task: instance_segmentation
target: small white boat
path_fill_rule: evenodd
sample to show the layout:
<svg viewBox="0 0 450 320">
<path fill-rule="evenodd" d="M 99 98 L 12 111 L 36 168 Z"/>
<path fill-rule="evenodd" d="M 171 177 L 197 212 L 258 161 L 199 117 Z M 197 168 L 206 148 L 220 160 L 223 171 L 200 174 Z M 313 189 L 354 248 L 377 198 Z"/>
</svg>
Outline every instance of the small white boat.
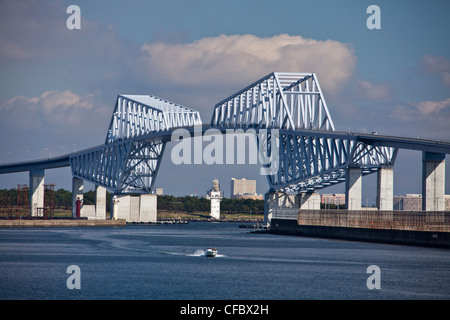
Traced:
<svg viewBox="0 0 450 320">
<path fill-rule="evenodd" d="M 218 252 L 219 251 L 215 248 L 208 248 L 206 251 L 206 257 L 216 257 L 216 256 Z"/>
</svg>

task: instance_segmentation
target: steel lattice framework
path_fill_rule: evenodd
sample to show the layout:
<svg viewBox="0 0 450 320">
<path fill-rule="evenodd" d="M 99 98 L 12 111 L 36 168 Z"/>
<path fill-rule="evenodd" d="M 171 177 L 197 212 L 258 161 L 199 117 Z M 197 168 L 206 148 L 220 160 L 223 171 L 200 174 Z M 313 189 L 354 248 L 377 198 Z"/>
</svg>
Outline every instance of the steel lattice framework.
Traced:
<svg viewBox="0 0 450 320">
<path fill-rule="evenodd" d="M 350 166 L 360 166 L 363 174 L 375 173 L 382 165 L 393 166 L 398 148 L 371 145 L 350 134 L 334 134 L 335 128 L 315 73 L 285 73 L 273 72 L 215 105 L 210 126 L 223 129 L 248 127 L 268 130 L 265 148 L 271 160 L 264 166 L 273 170 L 267 177 L 271 190 L 278 190 L 286 192 L 309 192 L 345 181 L 347 173 L 346 169 Z"/>
<path fill-rule="evenodd" d="M 163 155 L 167 141 L 161 133 L 167 132 L 170 136 L 171 130 L 181 127 L 201 125 L 201 120 L 199 112 L 151 95 L 118 95 L 115 107 L 107 134 L 105 144 L 76 154 L 70 157 L 70 162 L 73 175 L 105 187 L 116 193 L 125 193 L 134 192 L 149 193 L 153 191 L 156 177 Z"/>
<path fill-rule="evenodd" d="M 119 95 L 117 99 L 114 111 L 111 120 L 105 143 L 111 143 L 119 140 L 128 139 L 145 135 L 156 132 L 167 131 L 179 127 L 191 127 L 195 125 L 201 125 L 201 118 L 197 111 L 151 95 Z"/>
<path fill-rule="evenodd" d="M 269 159 L 264 166 L 272 170 L 267 176 L 271 190 L 280 190 L 286 192 L 307 192 L 345 181 L 348 166 L 360 166 L 364 175 L 375 172 L 383 165 L 393 166 L 398 148 L 375 145 L 349 133 L 337 133 L 315 73 L 284 73 L 276 72 L 268 75 L 220 102 L 214 108 L 210 126 L 224 132 L 231 128 L 254 128 L 257 132 L 265 131 L 265 141 L 259 141 L 258 146 L 262 143 Z M 147 193 L 153 191 L 156 177 L 166 145 L 174 128 L 191 128 L 202 124 L 199 112 L 151 95 L 119 95 L 117 99 L 104 145 L 70 155 L 70 163 L 73 175 L 105 187 L 116 193 L 139 192 Z"/>
<path fill-rule="evenodd" d="M 334 130 L 334 125 L 331 118 L 316 75 L 303 73 L 282 73 L 276 72 L 268 75 L 224 100 L 216 104 L 211 121 L 211 127 L 245 127 L 274 128 L 292 130 L 303 129 Z"/>
<path fill-rule="evenodd" d="M 285 73 L 275 72 L 266 76 L 215 105 L 210 125 L 202 125 L 199 112 L 151 95 L 118 95 L 104 144 L 88 149 L 52 158 L 0 165 L 0 174 L 26 171 L 43 173 L 46 169 L 71 166 L 73 176 L 84 179 L 106 188 L 115 193 L 150 193 L 154 190 L 155 181 L 166 145 L 177 128 L 187 129 L 191 136 L 196 136 L 200 130 L 202 134 L 214 127 L 214 133 L 228 133 L 229 129 L 241 129 L 235 132 L 245 133 L 246 128 L 252 129 L 256 137 L 260 155 L 265 157 L 261 172 L 267 176 L 271 191 L 280 191 L 290 193 L 309 192 L 346 181 L 350 167 L 359 167 L 363 175 L 377 172 L 383 166 L 393 166 L 399 148 L 442 154 L 450 154 L 450 142 L 414 138 L 343 132 L 336 131 L 316 75 L 312 73 Z"/>
<path fill-rule="evenodd" d="M 300 132 L 281 130 L 279 136 L 279 165 L 278 170 L 275 174 L 268 176 L 269 183 L 272 189 L 277 190 L 282 189 L 287 192 L 310 192 L 345 181 L 348 167 L 361 167 L 363 175 L 373 173 L 379 170 L 381 166 L 393 166 L 399 148 L 373 146 L 360 141 L 359 136 L 345 135 L 337 138 L 336 135 L 317 132 Z"/>
</svg>

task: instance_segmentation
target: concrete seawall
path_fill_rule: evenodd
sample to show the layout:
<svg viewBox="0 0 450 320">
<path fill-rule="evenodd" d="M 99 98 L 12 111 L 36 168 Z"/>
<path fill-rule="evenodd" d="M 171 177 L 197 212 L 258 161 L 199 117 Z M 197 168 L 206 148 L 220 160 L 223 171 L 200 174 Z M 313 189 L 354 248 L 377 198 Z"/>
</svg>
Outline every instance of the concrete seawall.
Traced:
<svg viewBox="0 0 450 320">
<path fill-rule="evenodd" d="M 441 248 L 450 248 L 450 232 L 424 231 L 401 230 L 389 229 L 378 229 L 351 227 L 320 226 L 316 225 L 298 225 L 296 220 L 272 219 L 271 224 L 271 232 L 275 234 L 291 235 L 337 239 L 357 241 L 384 243 L 434 247 Z"/>
<path fill-rule="evenodd" d="M 0 228 L 26 228 L 37 227 L 41 228 L 52 227 L 121 227 L 126 226 L 126 220 L 122 219 L 114 220 L 99 220 L 77 219 L 11 219 L 7 220 L 0 220 Z"/>
</svg>

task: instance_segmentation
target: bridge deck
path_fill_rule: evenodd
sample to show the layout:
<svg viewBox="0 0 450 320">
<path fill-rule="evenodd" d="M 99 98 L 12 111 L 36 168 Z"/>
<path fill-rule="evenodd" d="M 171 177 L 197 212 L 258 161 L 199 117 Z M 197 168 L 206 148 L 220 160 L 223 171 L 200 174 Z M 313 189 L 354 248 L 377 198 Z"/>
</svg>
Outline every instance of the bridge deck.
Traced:
<svg viewBox="0 0 450 320">
<path fill-rule="evenodd" d="M 340 131 L 302 130 L 297 130 L 293 131 L 287 130 L 279 130 L 280 134 L 289 133 L 299 135 L 330 139 L 343 139 L 347 140 L 360 141 L 370 145 L 390 147 L 413 150 L 446 154 L 450 154 L 450 141 L 439 141 L 427 139 L 407 137 L 392 136 L 362 133 L 355 133 Z M 23 172 L 34 170 L 43 170 L 70 166 L 70 158 L 93 150 L 102 148 L 107 145 L 103 144 L 76 152 L 51 158 L 34 160 L 29 161 L 0 164 L 0 174 Z M 257 130 L 265 128 L 243 128 L 221 127 L 212 127 L 209 125 L 202 125 L 200 126 L 182 127 L 168 130 L 155 132 L 132 138 L 132 140 L 136 141 L 161 139 L 165 141 L 170 141 L 173 132 L 178 129 L 186 129 L 192 137 L 195 132 L 201 132 L 202 135 L 210 129 L 216 129 L 223 133 L 227 133 L 227 130 L 244 129 L 242 130 L 253 129 Z"/>
</svg>

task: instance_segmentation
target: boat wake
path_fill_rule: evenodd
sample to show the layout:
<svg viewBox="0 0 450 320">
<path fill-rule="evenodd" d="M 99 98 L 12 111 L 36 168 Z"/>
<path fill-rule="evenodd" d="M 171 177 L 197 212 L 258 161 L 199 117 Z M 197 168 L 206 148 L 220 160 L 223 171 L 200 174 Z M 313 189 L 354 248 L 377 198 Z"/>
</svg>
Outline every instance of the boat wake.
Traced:
<svg viewBox="0 0 450 320">
<path fill-rule="evenodd" d="M 206 251 L 204 250 L 199 249 L 197 250 L 193 253 L 191 254 L 186 254 L 189 256 L 195 257 L 204 256 L 206 255 Z"/>
<path fill-rule="evenodd" d="M 193 257 L 206 257 L 206 250 L 198 249 L 195 252 L 191 253 L 173 252 L 160 252 L 162 253 L 170 255 L 186 256 Z M 222 254 L 218 254 L 214 257 L 226 257 L 226 256 Z"/>
<path fill-rule="evenodd" d="M 203 257 L 207 256 L 207 251 L 205 250 L 199 249 L 197 250 L 193 253 L 192 254 L 188 254 L 188 256 L 199 257 Z M 215 257 L 225 257 L 225 255 L 220 254 L 216 254 Z"/>
</svg>

